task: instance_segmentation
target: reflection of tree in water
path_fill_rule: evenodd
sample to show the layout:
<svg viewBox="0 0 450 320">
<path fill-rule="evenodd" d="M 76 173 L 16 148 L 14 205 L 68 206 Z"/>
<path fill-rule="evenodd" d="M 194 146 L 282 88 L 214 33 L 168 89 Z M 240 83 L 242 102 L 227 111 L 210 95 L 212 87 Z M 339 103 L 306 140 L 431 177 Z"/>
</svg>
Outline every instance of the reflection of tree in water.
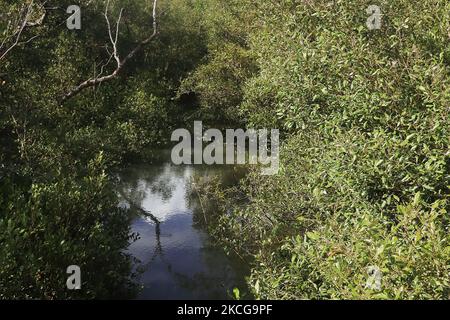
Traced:
<svg viewBox="0 0 450 320">
<path fill-rule="evenodd" d="M 163 256 L 163 251 L 161 241 L 161 221 L 155 216 L 150 212 L 144 209 L 138 205 L 126 195 L 122 192 L 120 192 L 121 197 L 126 201 L 129 206 L 129 210 L 134 213 L 138 215 L 144 216 L 150 219 L 154 223 L 155 227 L 155 233 L 156 237 L 154 253 L 151 260 L 152 261 L 159 255 Z"/>
<path fill-rule="evenodd" d="M 174 167 L 172 169 L 168 164 L 164 166 L 139 167 L 128 170 L 122 173 L 122 177 L 120 182 L 121 188 L 121 194 L 127 195 L 127 198 L 132 200 L 134 204 L 135 204 L 140 206 L 150 191 L 151 194 L 159 195 L 163 201 L 169 200 L 172 196 L 176 186 L 173 176 L 177 177 L 180 173 L 176 172 L 184 169 L 180 168 Z"/>
<path fill-rule="evenodd" d="M 143 216 L 149 218 L 155 226 L 155 245 L 154 252 L 149 262 L 144 265 L 138 267 L 138 269 L 143 271 L 148 269 L 151 263 L 159 256 L 164 260 L 164 254 L 161 239 L 161 221 L 153 214 L 143 208 L 142 204 L 149 193 L 159 195 L 164 202 L 170 199 L 176 186 L 171 179 L 167 179 L 167 166 L 155 166 L 149 167 L 147 166 L 142 168 L 138 167 L 123 172 L 121 177 L 119 194 L 129 207 L 130 212 L 138 216 Z"/>
<path fill-rule="evenodd" d="M 137 267 L 138 273 L 143 273 L 148 271 L 157 258 L 167 267 L 167 271 L 179 287 L 186 289 L 199 297 L 206 297 L 224 298 L 224 293 L 231 289 L 227 284 L 233 283 L 238 277 L 228 264 L 225 257 L 217 254 L 202 254 L 202 264 L 208 271 L 201 271 L 193 275 L 186 275 L 173 269 L 170 261 L 166 259 L 161 238 L 161 232 L 164 222 L 159 221 L 157 217 L 143 208 L 143 202 L 150 194 L 159 196 L 164 201 L 169 201 L 172 197 L 178 183 L 186 183 L 186 189 L 185 200 L 193 214 L 194 223 L 206 219 L 205 212 L 211 212 L 211 203 L 206 203 L 207 207 L 202 209 L 200 199 L 192 190 L 194 179 L 184 166 L 173 166 L 167 164 L 163 166 L 147 166 L 134 168 L 122 174 L 120 194 L 123 199 L 128 205 L 131 212 L 137 215 L 149 218 L 155 226 L 155 242 L 152 256 L 147 262 Z M 212 176 L 216 176 L 221 171 L 206 169 L 208 170 L 194 170 L 193 175 L 205 179 Z M 245 283 L 235 283 L 235 285 L 245 286 Z M 197 224 L 201 229 L 203 223 Z M 220 264 L 220 259 L 225 260 Z"/>
<path fill-rule="evenodd" d="M 141 272 L 147 271 L 156 258 L 160 257 L 161 261 L 167 265 L 167 269 L 171 272 L 171 264 L 165 259 L 164 252 L 161 240 L 161 226 L 163 223 L 154 215 L 150 212 L 144 209 L 142 204 L 147 196 L 151 194 L 159 196 L 163 202 L 171 199 L 176 188 L 176 183 L 179 183 L 180 178 L 184 180 L 184 175 L 187 168 L 178 166 L 171 166 L 169 163 L 168 165 L 135 167 L 122 173 L 122 178 L 120 182 L 121 187 L 119 193 L 121 197 L 127 204 L 131 213 L 149 218 L 155 226 L 155 246 L 153 255 L 148 262 L 138 267 Z"/>
</svg>

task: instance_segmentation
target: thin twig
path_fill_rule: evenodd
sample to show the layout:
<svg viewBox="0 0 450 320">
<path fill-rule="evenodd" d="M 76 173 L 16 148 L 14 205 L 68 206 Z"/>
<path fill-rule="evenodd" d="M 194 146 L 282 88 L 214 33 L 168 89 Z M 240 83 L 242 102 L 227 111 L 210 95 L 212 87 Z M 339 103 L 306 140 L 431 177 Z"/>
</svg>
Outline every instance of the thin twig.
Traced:
<svg viewBox="0 0 450 320">
<path fill-rule="evenodd" d="M 120 20 L 121 20 L 123 9 L 120 12 L 119 18 L 116 23 L 116 32 L 113 38 L 110 22 L 108 16 L 108 12 L 109 0 L 106 7 L 105 13 L 108 29 L 108 34 L 110 38 L 110 41 L 113 47 L 113 54 L 118 66 L 116 68 L 111 74 L 105 76 L 92 78 L 85 81 L 73 88 L 68 92 L 61 98 L 61 103 L 75 96 L 81 92 L 86 88 L 95 86 L 104 82 L 112 80 L 118 77 L 124 66 L 128 61 L 134 57 L 136 53 L 140 51 L 141 49 L 155 38 L 158 33 L 157 22 L 157 4 L 158 0 L 154 0 L 153 5 L 153 33 L 147 38 L 143 40 L 122 60 L 120 58 L 117 47 Z"/>
<path fill-rule="evenodd" d="M 19 45 L 26 44 L 38 37 L 34 36 L 27 40 L 21 42 L 20 39 L 24 30 L 29 27 L 34 27 L 42 25 L 47 14 L 46 8 L 44 7 L 47 1 L 41 2 L 41 6 L 44 11 L 42 15 L 38 19 L 34 21 L 30 21 L 28 20 L 31 14 L 32 8 L 34 4 L 34 0 L 32 0 L 28 6 L 25 11 L 25 16 L 21 19 L 22 21 L 15 32 L 10 36 L 5 38 L 2 42 L 0 46 L 0 51 L 4 51 L 3 52 L 0 57 L 0 61 L 4 59 L 10 51 Z M 3 48 L 11 37 L 15 37 L 15 40 L 11 46 L 5 50 Z M 12 24 L 9 21 L 7 29 Z"/>
</svg>

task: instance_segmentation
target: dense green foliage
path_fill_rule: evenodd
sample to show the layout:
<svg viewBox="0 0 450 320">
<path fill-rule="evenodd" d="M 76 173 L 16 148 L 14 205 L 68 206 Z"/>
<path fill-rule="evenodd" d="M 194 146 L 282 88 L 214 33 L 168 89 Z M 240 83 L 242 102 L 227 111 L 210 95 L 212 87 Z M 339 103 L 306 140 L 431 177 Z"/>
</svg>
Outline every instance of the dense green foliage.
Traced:
<svg viewBox="0 0 450 320">
<path fill-rule="evenodd" d="M 408 299 L 450 298 L 450 146 L 450 3 L 445 0 L 425 0 L 418 2 L 403 0 L 294 0 L 272 1 L 248 0 L 180 0 L 160 1 L 158 7 L 159 35 L 126 64 L 118 78 L 84 90 L 78 95 L 65 101 L 61 97 L 77 84 L 99 74 L 111 51 L 103 12 L 107 1 L 79 1 L 83 17 L 82 31 L 65 28 L 66 9 L 72 2 L 46 0 L 46 6 L 59 8 L 49 11 L 42 24 L 25 28 L 20 42 L 0 63 L 0 298 L 104 298 L 122 296 L 130 287 L 130 258 L 122 252 L 130 240 L 126 212 L 118 209 L 111 172 L 115 165 L 141 157 L 145 150 L 166 144 L 174 127 L 191 124 L 193 120 L 258 128 L 279 128 L 282 134 L 281 167 L 278 175 L 265 177 L 253 169 L 237 189 L 225 190 L 212 182 L 204 187 L 203 197 L 217 197 L 217 225 L 210 228 L 224 246 L 252 260 L 251 287 L 256 298 L 297 299 L 377 298 Z M 151 1 L 113 0 L 108 14 L 114 22 L 125 7 L 119 35 L 119 53 L 123 57 L 152 31 Z M 15 29 L 8 26 L 31 1 L 0 1 L 0 42 L 11 46 Z M 76 294 L 65 290 L 66 266 L 77 263 L 86 271 L 83 284 L 88 289 Z M 366 8 L 373 3 L 382 8 L 382 29 L 368 30 Z M 382 272 L 381 288 L 368 288 L 369 269 Z M 42 1 L 33 1 L 32 21 L 42 15 Z M 105 75 L 115 70 L 114 59 L 102 69 Z"/>
<path fill-rule="evenodd" d="M 255 170 L 241 186 L 250 203 L 220 217 L 220 226 L 215 230 L 229 246 L 255 257 L 250 283 L 257 297 L 288 299 L 299 298 L 318 299 L 355 298 L 448 299 L 450 294 L 450 239 L 449 235 L 450 137 L 450 3 L 440 0 L 426 0 L 419 3 L 401 0 L 376 2 L 383 10 L 382 30 L 368 30 L 366 7 L 374 1 L 248 1 L 230 4 L 229 16 L 233 16 L 236 5 L 244 9 L 228 28 L 235 31 L 234 23 L 242 22 L 237 37 L 246 29 L 246 40 L 238 50 L 245 50 L 247 56 L 254 57 L 258 72 L 239 84 L 243 101 L 237 106 L 241 116 L 249 126 L 279 128 L 284 132 L 280 174 L 264 178 Z M 369 268 L 379 268 L 383 274 L 381 290 L 366 288 Z M 200 69 L 214 68 L 223 53 L 212 53 L 209 66 Z M 219 193 L 218 197 L 226 204 L 230 194 Z M 222 37 L 224 46 L 229 43 L 228 37 Z"/>
<path fill-rule="evenodd" d="M 131 258 L 123 252 L 132 238 L 129 229 L 128 213 L 117 208 L 118 200 L 114 190 L 113 168 L 124 161 L 140 157 L 145 149 L 165 144 L 170 137 L 170 131 L 182 117 L 176 97 L 179 84 L 184 75 L 196 65 L 206 51 L 201 30 L 196 22 L 193 5 L 186 1 L 173 1 L 158 4 L 159 33 L 157 37 L 130 60 L 117 79 L 88 88 L 73 98 L 63 101 L 62 97 L 73 87 L 90 78 L 112 73 L 116 67 L 107 50 L 112 51 L 104 15 L 107 1 L 81 1 L 82 30 L 69 30 L 66 26 L 66 9 L 73 1 L 0 1 L 2 15 L 0 32 L 1 54 L 15 42 L 17 27 L 27 11 L 31 22 L 38 21 L 48 7 L 45 19 L 38 25 L 25 27 L 18 43 L 0 62 L 0 298 L 101 298 L 122 297 L 135 287 L 130 282 Z M 110 1 L 108 16 L 114 27 L 121 8 L 125 8 L 119 30 L 118 52 L 122 58 L 152 32 L 152 1 Z M 66 268 L 70 265 L 80 265 L 82 272 L 82 291 L 69 291 L 66 287 Z"/>
</svg>

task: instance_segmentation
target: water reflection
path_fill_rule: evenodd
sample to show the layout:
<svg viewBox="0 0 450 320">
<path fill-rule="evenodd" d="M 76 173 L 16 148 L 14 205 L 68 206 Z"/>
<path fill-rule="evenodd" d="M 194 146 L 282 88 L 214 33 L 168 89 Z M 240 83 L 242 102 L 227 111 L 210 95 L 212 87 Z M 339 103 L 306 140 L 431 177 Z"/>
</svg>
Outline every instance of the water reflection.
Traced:
<svg viewBox="0 0 450 320">
<path fill-rule="evenodd" d="M 174 166 L 169 163 L 154 165 L 144 165 L 134 166 L 121 173 L 121 187 L 119 192 L 122 196 L 122 205 L 128 207 L 135 215 L 132 225 L 132 231 L 139 234 L 139 239 L 129 247 L 129 252 L 140 261 L 136 267 L 140 272 L 139 280 L 143 288 L 138 298 L 143 299 L 226 299 L 234 287 L 245 288 L 244 277 L 247 271 L 245 264 L 240 260 L 226 256 L 223 251 L 212 243 L 209 237 L 199 224 L 194 223 L 194 216 L 198 207 L 198 203 L 190 191 L 191 179 L 194 174 L 207 175 L 223 174 L 226 179 L 226 167 L 214 169 L 190 166 Z"/>
</svg>

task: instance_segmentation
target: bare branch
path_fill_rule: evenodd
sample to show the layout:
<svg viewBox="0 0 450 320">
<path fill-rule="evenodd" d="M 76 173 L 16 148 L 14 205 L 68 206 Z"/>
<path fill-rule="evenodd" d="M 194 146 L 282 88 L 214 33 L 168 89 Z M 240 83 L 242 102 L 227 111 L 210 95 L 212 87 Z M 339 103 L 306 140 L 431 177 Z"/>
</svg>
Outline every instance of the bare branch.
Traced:
<svg viewBox="0 0 450 320">
<path fill-rule="evenodd" d="M 24 30 L 29 27 L 35 27 L 43 24 L 43 22 L 47 14 L 47 12 L 44 6 L 47 1 L 41 4 L 42 8 L 44 12 L 37 20 L 33 21 L 28 21 L 32 13 L 32 8 L 34 4 L 34 0 L 32 0 L 25 10 L 20 10 L 24 12 L 23 19 L 21 11 L 19 19 L 20 24 L 16 28 L 16 29 L 11 36 L 5 38 L 2 42 L 0 46 L 0 61 L 4 59 L 8 53 L 12 50 L 17 46 L 21 44 L 27 44 L 33 40 L 38 36 L 34 36 L 27 40 L 21 42 L 20 39 Z M 15 38 L 14 42 L 6 49 L 3 49 L 6 44 L 10 38 Z M 11 24 L 11 21 L 8 25 L 8 28 Z"/>
<path fill-rule="evenodd" d="M 110 40 L 111 43 L 113 47 L 113 55 L 116 61 L 118 66 L 120 65 L 120 60 L 117 48 L 119 29 L 121 18 L 122 18 L 123 8 L 121 9 L 116 25 L 115 37 L 113 38 L 110 21 L 109 20 L 108 13 L 109 3 L 110 1 L 108 0 L 105 11 L 104 15 L 106 20 L 108 29 L 108 33 Z"/>
<path fill-rule="evenodd" d="M 122 59 L 120 59 L 120 55 L 117 48 L 120 21 L 122 17 L 123 9 L 121 9 L 119 16 L 116 22 L 115 35 L 113 36 L 109 19 L 108 14 L 109 0 L 108 0 L 104 15 L 106 19 L 108 30 L 108 34 L 114 51 L 110 54 L 115 58 L 117 64 L 116 68 L 111 74 L 100 77 L 98 76 L 87 80 L 72 89 L 62 97 L 61 102 L 63 102 L 75 96 L 85 89 L 117 78 L 126 63 L 136 55 L 141 49 L 155 38 L 158 33 L 157 22 L 157 4 L 158 0 L 153 0 L 153 10 L 152 14 L 153 18 L 153 32 L 150 36 L 143 40 L 131 51 Z"/>
<path fill-rule="evenodd" d="M 15 36 L 15 40 L 13 44 L 7 49 L 6 49 L 0 57 L 0 61 L 4 59 L 8 53 L 18 45 L 21 35 L 26 26 L 27 26 L 29 14 L 30 14 L 31 8 L 33 4 L 33 1 L 31 1 L 31 2 L 26 11 L 26 12 L 25 16 L 18 29 L 14 35 Z"/>
</svg>

